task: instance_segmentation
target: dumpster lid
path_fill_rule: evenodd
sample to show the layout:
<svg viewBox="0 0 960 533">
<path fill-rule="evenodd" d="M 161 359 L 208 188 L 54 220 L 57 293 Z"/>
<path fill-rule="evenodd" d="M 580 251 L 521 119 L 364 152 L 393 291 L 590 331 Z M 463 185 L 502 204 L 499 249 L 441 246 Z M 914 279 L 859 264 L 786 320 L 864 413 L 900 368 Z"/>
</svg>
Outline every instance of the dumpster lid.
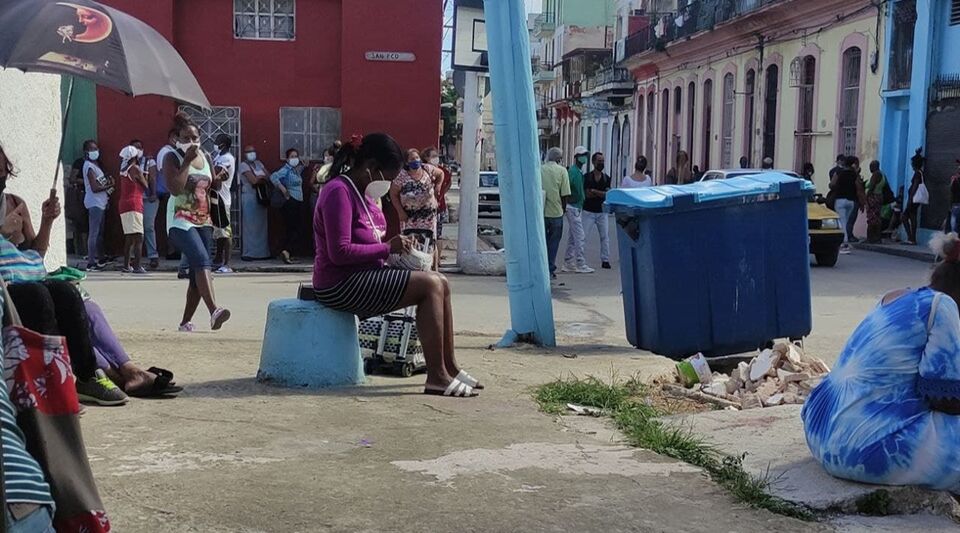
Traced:
<svg viewBox="0 0 960 533">
<path fill-rule="evenodd" d="M 677 197 L 692 197 L 693 204 L 701 204 L 738 197 L 765 195 L 780 195 L 784 184 L 800 184 L 792 187 L 796 194 L 812 194 L 816 188 L 808 181 L 777 172 L 765 172 L 760 174 L 727 179 L 704 181 L 686 185 L 667 185 L 638 189 L 611 189 L 606 196 L 606 203 L 609 208 L 624 207 L 640 209 L 658 209 L 674 207 Z"/>
</svg>

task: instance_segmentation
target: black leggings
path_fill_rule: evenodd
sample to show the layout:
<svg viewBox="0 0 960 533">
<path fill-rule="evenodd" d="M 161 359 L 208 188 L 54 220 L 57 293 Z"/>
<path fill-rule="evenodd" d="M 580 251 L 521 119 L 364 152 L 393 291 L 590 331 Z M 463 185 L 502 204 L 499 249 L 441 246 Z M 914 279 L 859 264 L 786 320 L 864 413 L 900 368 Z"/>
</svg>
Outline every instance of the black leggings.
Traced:
<svg viewBox="0 0 960 533">
<path fill-rule="evenodd" d="M 301 233 L 303 221 L 303 202 L 290 198 L 282 205 L 282 211 L 285 227 L 285 236 L 283 244 L 283 249 L 295 256 L 301 250 Z"/>
<path fill-rule="evenodd" d="M 63 335 L 66 339 L 73 371 L 79 380 L 87 381 L 93 378 L 97 367 L 89 332 L 89 324 L 83 300 L 77 288 L 72 283 L 61 281 L 44 281 L 12 284 L 7 287 L 25 328 L 47 335 Z"/>
</svg>

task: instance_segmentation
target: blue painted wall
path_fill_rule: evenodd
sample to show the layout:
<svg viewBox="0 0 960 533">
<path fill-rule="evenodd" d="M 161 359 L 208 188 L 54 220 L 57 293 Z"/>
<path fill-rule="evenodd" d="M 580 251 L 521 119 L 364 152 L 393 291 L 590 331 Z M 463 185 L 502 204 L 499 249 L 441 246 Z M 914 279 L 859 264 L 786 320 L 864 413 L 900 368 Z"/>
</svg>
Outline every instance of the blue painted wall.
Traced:
<svg viewBox="0 0 960 533">
<path fill-rule="evenodd" d="M 960 74 L 960 36 L 960 26 L 950 26 L 951 0 L 935 0 L 936 5 L 934 9 L 935 16 L 935 29 L 934 36 L 937 41 L 935 62 L 937 74 Z"/>
</svg>

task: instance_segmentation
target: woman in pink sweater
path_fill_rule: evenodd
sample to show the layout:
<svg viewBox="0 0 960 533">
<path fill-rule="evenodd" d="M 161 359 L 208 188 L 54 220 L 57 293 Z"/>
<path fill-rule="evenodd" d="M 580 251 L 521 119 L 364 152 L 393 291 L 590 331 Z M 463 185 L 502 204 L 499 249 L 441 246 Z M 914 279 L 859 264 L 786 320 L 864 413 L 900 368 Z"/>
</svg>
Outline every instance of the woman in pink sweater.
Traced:
<svg viewBox="0 0 960 533">
<path fill-rule="evenodd" d="M 454 352 L 453 318 L 450 289 L 447 279 L 439 273 L 387 268 L 386 263 L 390 253 L 408 253 L 414 245 L 412 237 L 398 236 L 385 243 L 386 219 L 376 202 L 389 192 L 390 186 L 405 162 L 403 151 L 392 137 L 377 133 L 354 139 L 339 150 L 332 165 L 330 179 L 321 191 L 314 214 L 314 234 L 316 255 L 313 278 L 316 300 L 328 308 L 352 313 L 364 319 L 417 305 L 417 326 L 427 365 L 425 394 L 473 398 L 483 386 L 458 366 Z"/>
</svg>

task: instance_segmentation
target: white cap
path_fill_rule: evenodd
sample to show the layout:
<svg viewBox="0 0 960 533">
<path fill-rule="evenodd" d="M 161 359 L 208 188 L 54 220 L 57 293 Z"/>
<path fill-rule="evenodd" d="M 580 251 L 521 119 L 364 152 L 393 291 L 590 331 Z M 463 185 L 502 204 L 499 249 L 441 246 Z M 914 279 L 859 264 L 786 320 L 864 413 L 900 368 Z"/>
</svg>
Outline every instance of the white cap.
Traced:
<svg viewBox="0 0 960 533">
<path fill-rule="evenodd" d="M 582 146 L 577 146 L 575 149 L 574 154 L 576 155 L 589 154 L 589 151 L 586 147 Z"/>
</svg>

